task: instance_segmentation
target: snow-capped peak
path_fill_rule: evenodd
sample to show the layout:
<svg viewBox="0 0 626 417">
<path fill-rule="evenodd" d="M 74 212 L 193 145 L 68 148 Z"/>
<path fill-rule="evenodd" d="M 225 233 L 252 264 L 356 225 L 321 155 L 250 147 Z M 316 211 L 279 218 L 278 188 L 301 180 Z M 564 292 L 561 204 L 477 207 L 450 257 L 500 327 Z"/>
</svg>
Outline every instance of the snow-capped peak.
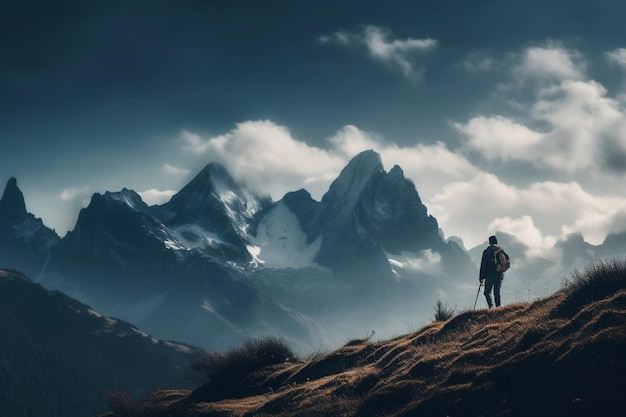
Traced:
<svg viewBox="0 0 626 417">
<path fill-rule="evenodd" d="M 261 199 L 246 187 L 236 182 L 224 167 L 216 163 L 210 163 L 166 204 L 160 208 L 161 215 L 166 223 L 170 223 L 178 227 L 191 224 L 200 226 L 210 234 L 212 239 L 220 236 L 228 241 L 247 239 L 248 229 L 253 217 L 261 208 Z M 205 236 L 196 236 L 200 239 Z M 237 237 L 233 237 L 233 232 Z"/>
<path fill-rule="evenodd" d="M 251 219 L 261 206 L 257 198 L 251 191 L 232 182 L 229 178 L 222 176 L 212 178 L 212 182 L 214 191 L 213 195 L 224 204 L 227 211 L 227 215 L 231 218 L 238 229 L 239 234 L 243 236 L 246 232 L 247 226 L 247 219 Z"/>
</svg>

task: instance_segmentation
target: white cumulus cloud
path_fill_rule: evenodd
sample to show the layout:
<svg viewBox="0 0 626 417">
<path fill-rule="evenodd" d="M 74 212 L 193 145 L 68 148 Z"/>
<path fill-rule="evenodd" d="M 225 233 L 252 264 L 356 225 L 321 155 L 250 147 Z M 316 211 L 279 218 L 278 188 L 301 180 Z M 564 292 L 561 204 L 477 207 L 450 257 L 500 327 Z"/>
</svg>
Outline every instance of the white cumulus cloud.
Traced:
<svg viewBox="0 0 626 417">
<path fill-rule="evenodd" d="M 172 196 L 177 192 L 170 190 L 149 189 L 138 193 L 141 197 L 144 202 L 150 206 L 153 205 L 158 205 L 163 204 L 170 200 Z"/>
<path fill-rule="evenodd" d="M 417 66 L 414 60 L 414 54 L 417 52 L 422 52 L 430 50 L 437 46 L 437 40 L 431 38 L 419 39 L 410 38 L 404 39 L 394 39 L 391 32 L 383 28 L 372 25 L 368 25 L 363 30 L 355 32 L 341 31 L 328 35 L 319 37 L 318 41 L 322 43 L 334 43 L 344 46 L 365 46 L 371 57 L 401 70 L 404 76 L 410 79 L 416 79 L 420 77 L 423 71 L 423 67 Z"/>
<path fill-rule="evenodd" d="M 435 217 L 443 223 L 446 230 L 463 230 L 462 236 L 469 248 L 484 241 L 490 233 L 499 231 L 513 233 L 523 242 L 532 247 L 549 247 L 558 240 L 573 232 L 580 232 L 589 243 L 600 244 L 608 233 L 619 228 L 620 214 L 626 213 L 626 198 L 596 195 L 586 191 L 576 182 L 562 183 L 549 181 L 535 182 L 525 187 L 518 187 L 504 183 L 494 175 L 482 173 L 469 180 L 452 183 L 446 186 L 432 198 L 430 206 Z"/>
<path fill-rule="evenodd" d="M 468 140 L 467 144 L 472 148 L 478 151 L 484 156 L 489 159 L 498 159 L 504 161 L 511 159 L 525 159 L 534 160 L 536 156 L 534 150 L 539 144 L 542 137 L 541 133 L 534 131 L 523 125 L 503 116 L 496 116 L 490 117 L 478 116 L 473 118 L 465 124 L 453 124 L 457 129 L 466 135 Z"/>
<path fill-rule="evenodd" d="M 550 48 L 529 48 L 523 54 L 522 64 L 512 69 L 513 87 L 521 76 L 530 77 L 543 77 L 543 82 L 538 85 L 524 87 L 520 93 L 531 98 L 529 102 L 517 104 L 527 110 L 525 119 L 514 119 L 505 115 L 477 116 L 464 123 L 456 123 L 455 127 L 465 136 L 467 148 L 477 151 L 488 160 L 503 162 L 514 160 L 559 172 L 595 174 L 601 174 L 608 171 L 626 173 L 626 113 L 619 101 L 609 96 L 607 90 L 598 82 L 584 78 L 584 65 L 575 59 L 577 52 L 554 47 Z M 508 89 L 509 94 L 516 92 Z"/>
<path fill-rule="evenodd" d="M 78 186 L 74 187 L 64 188 L 59 195 L 60 199 L 65 202 L 72 201 L 78 199 L 85 198 L 90 192 L 90 188 L 87 186 Z"/>
<path fill-rule="evenodd" d="M 604 52 L 606 57 L 610 63 L 615 64 L 625 69 L 626 69 L 626 48 L 618 48 L 611 51 Z"/>
<path fill-rule="evenodd" d="M 519 63 L 513 68 L 513 74 L 515 78 L 524 80 L 528 79 L 541 80 L 561 80 L 565 79 L 574 80 L 584 79 L 586 71 L 586 65 L 580 53 L 574 50 L 570 50 L 558 44 L 552 42 L 545 46 L 528 47 L 522 54 L 519 59 Z"/>
<path fill-rule="evenodd" d="M 190 169 L 181 168 L 168 164 L 164 164 L 162 168 L 163 173 L 170 175 L 182 176 L 187 175 L 190 173 Z"/>
</svg>

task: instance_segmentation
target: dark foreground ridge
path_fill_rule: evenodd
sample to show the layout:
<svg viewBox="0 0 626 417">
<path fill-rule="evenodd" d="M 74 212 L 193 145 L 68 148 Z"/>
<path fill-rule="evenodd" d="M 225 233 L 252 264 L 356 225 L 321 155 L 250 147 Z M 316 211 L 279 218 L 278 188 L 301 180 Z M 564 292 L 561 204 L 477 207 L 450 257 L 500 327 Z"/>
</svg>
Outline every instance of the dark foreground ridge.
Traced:
<svg viewBox="0 0 626 417">
<path fill-rule="evenodd" d="M 239 416 L 281 416 L 554 416 L 623 415 L 626 405 L 623 389 L 626 378 L 626 259 L 590 265 L 584 273 L 575 273 L 559 293 L 532 303 L 517 304 L 495 309 L 464 312 L 444 322 L 433 322 L 414 333 L 386 341 L 354 340 L 334 352 L 302 360 L 290 360 L 255 370 L 236 381 L 228 381 L 232 389 L 225 393 L 223 380 L 210 381 L 194 391 L 176 390 L 160 390 L 141 400 L 118 401 L 108 417 L 135 416 Z"/>
<path fill-rule="evenodd" d="M 126 389 L 138 396 L 164 386 L 192 386 L 183 373 L 204 351 L 198 348 L 178 343 L 156 340 L 128 323 L 101 315 L 86 305 L 59 292 L 47 290 L 17 271 L 0 269 L 0 417 L 86 417 L 107 411 L 104 391 Z"/>
</svg>

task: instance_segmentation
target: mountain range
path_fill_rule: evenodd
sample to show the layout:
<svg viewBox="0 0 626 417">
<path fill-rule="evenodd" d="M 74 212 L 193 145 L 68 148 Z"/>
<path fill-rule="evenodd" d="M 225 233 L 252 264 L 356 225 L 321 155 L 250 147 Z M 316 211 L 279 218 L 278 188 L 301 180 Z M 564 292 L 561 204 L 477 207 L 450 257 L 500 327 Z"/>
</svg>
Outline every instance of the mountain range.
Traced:
<svg viewBox="0 0 626 417">
<path fill-rule="evenodd" d="M 93 194 L 89 205 L 80 211 L 75 227 L 62 238 L 27 211 L 15 178 L 9 179 L 0 203 L 0 265 L 28 273 L 46 288 L 63 291 L 106 315 L 122 318 L 158 338 L 177 340 L 210 349 L 223 350 L 248 338 L 266 334 L 280 335 L 299 351 L 309 352 L 338 346 L 347 339 L 375 332 L 382 337 L 405 332 L 412 326 L 427 321 L 438 298 L 462 310 L 473 303 L 481 246 L 466 251 L 456 238 L 445 239 L 435 218 L 430 215 L 413 184 L 398 165 L 385 172 L 379 154 L 370 149 L 353 157 L 319 202 L 304 189 L 290 192 L 277 202 L 258 194 L 233 179 L 224 166 L 211 162 L 165 204 L 149 207 L 133 189 Z M 563 274 L 597 257 L 624 253 L 626 234 L 610 235 L 600 247 L 587 244 L 578 234 L 539 255 L 510 235 L 497 234 L 514 261 L 502 291 L 505 302 L 533 296 L 554 290 Z"/>
</svg>

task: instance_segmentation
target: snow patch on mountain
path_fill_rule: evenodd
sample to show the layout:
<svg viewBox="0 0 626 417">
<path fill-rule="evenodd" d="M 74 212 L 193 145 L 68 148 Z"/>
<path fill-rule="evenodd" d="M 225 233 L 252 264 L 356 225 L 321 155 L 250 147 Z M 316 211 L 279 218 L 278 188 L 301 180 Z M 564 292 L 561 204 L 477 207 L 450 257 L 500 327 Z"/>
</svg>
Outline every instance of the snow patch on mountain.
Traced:
<svg viewBox="0 0 626 417">
<path fill-rule="evenodd" d="M 172 250 L 184 250 L 187 249 L 183 246 L 179 244 L 179 242 L 172 240 L 167 239 L 163 241 L 163 242 L 166 248 Z"/>
<path fill-rule="evenodd" d="M 216 248 L 225 243 L 218 235 L 204 228 L 197 224 L 184 224 L 173 229 L 172 234 L 176 239 L 166 242 L 166 244 L 170 249 L 179 250 L 206 249 Z"/>
<path fill-rule="evenodd" d="M 59 240 L 58 236 L 53 232 L 46 228 L 41 219 L 36 218 L 32 215 L 27 215 L 20 224 L 14 225 L 13 229 L 17 238 L 25 242 L 29 242 L 39 240 L 43 248 L 50 248 Z"/>
<path fill-rule="evenodd" d="M 306 243 L 307 237 L 302 229 L 296 215 L 281 201 L 269 214 L 264 217 L 258 227 L 256 236 L 250 238 L 251 244 L 248 248 L 249 253 L 253 256 L 255 262 L 267 268 L 279 269 L 294 268 L 305 268 L 317 266 L 314 260 L 321 246 L 321 237 L 309 244 Z"/>
<path fill-rule="evenodd" d="M 223 203 L 227 216 L 231 219 L 234 228 L 241 237 L 246 237 L 247 235 L 249 221 L 259 210 L 261 206 L 256 196 L 248 189 L 238 185 L 234 188 L 232 179 L 227 178 L 223 175 L 212 175 L 211 181 L 214 191 L 214 197 Z"/>
<path fill-rule="evenodd" d="M 241 195 L 239 195 L 231 188 L 232 186 L 225 179 L 218 177 L 212 181 L 216 197 L 221 201 L 234 213 L 240 213 L 244 216 L 252 218 L 259 209 L 260 205 L 255 196 L 247 189 L 242 188 L 238 190 Z M 244 209 L 239 211 L 237 206 L 240 206 Z"/>
<path fill-rule="evenodd" d="M 420 251 L 419 253 L 406 252 L 402 252 L 399 254 L 392 254 L 386 253 L 386 255 L 394 273 L 398 275 L 398 269 L 402 269 L 410 271 L 430 275 L 439 275 L 444 273 L 442 262 L 442 258 L 440 254 L 430 249 Z"/>
</svg>

